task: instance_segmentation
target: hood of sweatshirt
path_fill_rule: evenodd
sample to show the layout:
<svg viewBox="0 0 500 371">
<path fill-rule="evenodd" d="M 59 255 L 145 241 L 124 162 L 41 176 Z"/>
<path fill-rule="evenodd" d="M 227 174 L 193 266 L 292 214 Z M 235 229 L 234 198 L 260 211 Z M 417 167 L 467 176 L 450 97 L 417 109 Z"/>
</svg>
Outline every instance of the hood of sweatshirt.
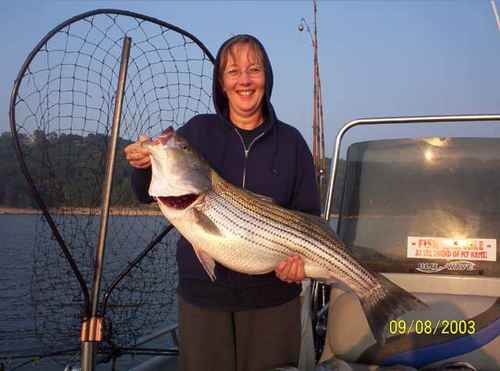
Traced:
<svg viewBox="0 0 500 371">
<path fill-rule="evenodd" d="M 273 124 L 275 120 L 275 115 L 274 110 L 270 101 L 273 84 L 273 76 L 272 67 L 265 49 L 259 40 L 253 36 L 245 34 L 241 34 L 232 37 L 225 41 L 219 49 L 216 58 L 213 71 L 213 97 L 214 107 L 218 115 L 223 117 L 226 123 L 230 124 L 229 117 L 229 106 L 227 97 L 220 83 L 219 68 L 221 61 L 221 52 L 225 46 L 236 38 L 241 38 L 243 37 L 251 39 L 256 42 L 260 49 L 262 54 L 265 71 L 265 93 L 263 103 L 263 109 L 265 120 L 269 122 L 269 124 Z"/>
</svg>

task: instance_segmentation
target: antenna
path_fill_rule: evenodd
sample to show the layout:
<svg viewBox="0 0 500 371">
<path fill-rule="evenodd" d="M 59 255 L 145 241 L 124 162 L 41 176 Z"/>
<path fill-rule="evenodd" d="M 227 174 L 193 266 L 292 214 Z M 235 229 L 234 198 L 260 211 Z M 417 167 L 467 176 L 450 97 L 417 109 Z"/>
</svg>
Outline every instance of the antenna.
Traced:
<svg viewBox="0 0 500 371">
<path fill-rule="evenodd" d="M 304 18 L 301 18 L 298 28 L 299 32 L 306 30 L 310 37 L 313 50 L 313 152 L 313 157 L 315 166 L 316 176 L 318 183 L 321 196 L 321 203 L 323 203 L 324 196 L 326 193 L 326 163 L 324 145 L 324 135 L 323 112 L 321 89 L 321 84 L 319 68 L 318 47 L 317 14 L 318 12 L 316 0 L 312 0 L 313 5 L 314 25 L 312 31 L 307 22 Z"/>
<path fill-rule="evenodd" d="M 495 17 L 498 30 L 500 31 L 500 20 L 499 15 L 497 10 L 495 1 L 493 0 L 490 1 L 492 8 L 493 12 Z"/>
</svg>

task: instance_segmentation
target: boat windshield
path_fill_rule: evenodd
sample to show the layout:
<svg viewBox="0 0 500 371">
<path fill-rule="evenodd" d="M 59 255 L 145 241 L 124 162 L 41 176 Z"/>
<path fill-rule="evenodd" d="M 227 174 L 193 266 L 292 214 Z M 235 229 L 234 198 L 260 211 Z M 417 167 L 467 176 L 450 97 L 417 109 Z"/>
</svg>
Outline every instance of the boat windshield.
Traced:
<svg viewBox="0 0 500 371">
<path fill-rule="evenodd" d="M 354 143 L 349 146 L 345 163 L 342 195 L 339 208 L 338 233 L 352 253 L 371 268 L 381 272 L 414 273 L 418 272 L 460 275 L 479 275 L 500 278 L 499 248 L 498 243 L 500 236 L 500 138 L 458 137 L 430 137 L 432 138 L 371 140 Z"/>
</svg>

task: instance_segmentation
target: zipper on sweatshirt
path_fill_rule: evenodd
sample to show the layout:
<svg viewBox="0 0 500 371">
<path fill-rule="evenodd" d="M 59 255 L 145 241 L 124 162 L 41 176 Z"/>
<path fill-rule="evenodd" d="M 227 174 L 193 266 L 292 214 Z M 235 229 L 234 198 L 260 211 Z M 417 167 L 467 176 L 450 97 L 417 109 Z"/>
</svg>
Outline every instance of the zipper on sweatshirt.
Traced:
<svg viewBox="0 0 500 371">
<path fill-rule="evenodd" d="M 263 132 L 253 139 L 250 143 L 248 147 L 249 148 L 246 148 L 244 139 L 243 138 L 241 134 L 237 129 L 238 128 L 234 128 L 240 139 L 244 152 L 245 157 L 244 159 L 244 163 L 242 181 L 242 188 L 245 189 L 246 187 L 246 177 L 247 161 L 249 153 L 254 143 L 263 136 L 266 132 L 266 131 Z"/>
</svg>

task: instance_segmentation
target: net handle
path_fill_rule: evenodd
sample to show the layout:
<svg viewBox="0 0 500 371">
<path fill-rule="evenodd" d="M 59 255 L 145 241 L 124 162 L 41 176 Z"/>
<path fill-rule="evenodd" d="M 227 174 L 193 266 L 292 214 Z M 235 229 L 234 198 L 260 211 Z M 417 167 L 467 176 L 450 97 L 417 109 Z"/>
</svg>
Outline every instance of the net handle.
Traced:
<svg viewBox="0 0 500 371">
<path fill-rule="evenodd" d="M 215 60 L 214 57 L 202 42 L 193 35 L 178 27 L 158 19 L 137 13 L 123 10 L 113 9 L 97 9 L 91 11 L 85 12 L 70 18 L 52 29 L 43 37 L 29 54 L 23 64 L 15 80 L 11 94 L 9 108 L 9 118 L 14 147 L 16 155 L 21 171 L 27 182 L 33 198 L 43 214 L 54 236 L 79 283 L 84 299 L 84 307 L 87 311 L 90 306 L 90 297 L 88 287 L 79 269 L 55 223 L 46 205 L 36 187 L 25 162 L 16 126 L 16 119 L 15 112 L 19 89 L 22 80 L 31 63 L 36 55 L 51 38 L 62 29 L 73 23 L 85 18 L 103 14 L 119 15 L 131 17 L 154 23 L 166 28 L 174 31 L 192 40 L 205 54 L 213 64 Z"/>
</svg>

